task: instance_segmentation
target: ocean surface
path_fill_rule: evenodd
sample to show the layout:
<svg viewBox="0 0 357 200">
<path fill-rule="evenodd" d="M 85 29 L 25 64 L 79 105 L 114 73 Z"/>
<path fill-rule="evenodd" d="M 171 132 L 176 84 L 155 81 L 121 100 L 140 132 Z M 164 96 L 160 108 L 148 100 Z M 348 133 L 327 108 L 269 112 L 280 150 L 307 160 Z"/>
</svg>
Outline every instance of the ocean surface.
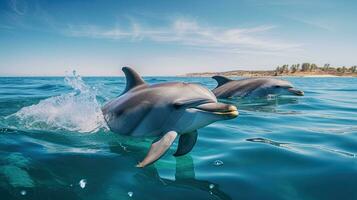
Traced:
<svg viewBox="0 0 357 200">
<path fill-rule="evenodd" d="M 125 79 L 121 77 L 80 77 L 75 75 L 66 77 L 34 77 L 28 78 L 18 77 L 0 78 L 0 200 L 15 199 L 67 199 L 109 199 L 136 199 L 149 200 L 168 199 L 172 200 L 205 199 L 234 199 L 295 200 L 330 199 L 357 200 L 357 78 L 285 78 L 306 93 L 304 97 L 274 97 L 256 100 L 236 100 L 229 103 L 237 105 L 240 113 L 239 117 L 232 120 L 217 122 L 199 130 L 198 141 L 192 152 L 185 156 L 177 158 L 173 157 L 177 143 L 170 149 L 166 155 L 153 165 L 140 170 L 134 166 L 145 156 L 151 141 L 145 138 L 134 139 L 120 136 L 109 131 L 104 121 L 100 108 L 107 101 L 119 95 L 125 87 Z M 215 88 L 215 80 L 208 78 L 146 77 L 145 80 L 151 84 L 173 81 L 195 82 L 211 88 Z"/>
</svg>

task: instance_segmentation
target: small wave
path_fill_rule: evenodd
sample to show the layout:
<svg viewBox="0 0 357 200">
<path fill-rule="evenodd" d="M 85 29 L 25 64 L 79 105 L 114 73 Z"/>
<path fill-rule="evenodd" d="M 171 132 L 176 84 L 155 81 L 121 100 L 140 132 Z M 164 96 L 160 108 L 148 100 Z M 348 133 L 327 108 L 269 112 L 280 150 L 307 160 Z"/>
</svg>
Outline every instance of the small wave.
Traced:
<svg viewBox="0 0 357 200">
<path fill-rule="evenodd" d="M 353 158 L 355 158 L 357 154 L 349 152 L 335 149 L 333 149 L 318 145 L 301 144 L 285 143 L 279 142 L 264 138 L 249 138 L 245 141 L 262 143 L 284 148 L 290 150 L 300 153 L 302 152 L 301 149 L 302 148 L 306 147 L 311 148 L 315 148 L 319 150 L 326 151 L 337 154 Z"/>
<path fill-rule="evenodd" d="M 17 128 L 22 128 L 40 130 L 61 130 L 83 132 L 95 132 L 102 128 L 107 129 L 100 105 L 96 98 L 96 91 L 92 88 L 86 85 L 80 76 L 74 71 L 72 76 L 65 76 L 64 82 L 73 89 L 70 93 L 52 97 L 42 100 L 37 104 L 22 108 L 17 112 L 5 118 L 13 122 Z"/>
<path fill-rule="evenodd" d="M 56 85 L 52 84 L 45 84 L 43 85 L 38 86 L 34 89 L 43 90 L 52 90 L 60 88 L 61 86 Z"/>
<path fill-rule="evenodd" d="M 156 78 L 150 78 L 145 81 L 152 82 L 165 82 L 168 80 Z"/>
</svg>

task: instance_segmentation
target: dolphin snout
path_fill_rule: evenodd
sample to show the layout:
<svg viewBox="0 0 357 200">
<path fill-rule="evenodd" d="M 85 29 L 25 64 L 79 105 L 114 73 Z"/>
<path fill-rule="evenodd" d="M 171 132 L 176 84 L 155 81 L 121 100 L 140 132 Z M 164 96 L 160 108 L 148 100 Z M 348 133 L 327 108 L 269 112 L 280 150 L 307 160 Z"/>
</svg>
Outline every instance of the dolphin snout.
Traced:
<svg viewBox="0 0 357 200">
<path fill-rule="evenodd" d="M 288 91 L 298 96 L 304 96 L 304 92 L 300 90 L 293 88 L 289 88 Z"/>
<path fill-rule="evenodd" d="M 239 113 L 236 106 L 228 104 L 220 103 L 206 103 L 195 107 L 196 109 L 211 113 L 219 115 L 222 115 L 227 116 L 233 118 L 238 116 L 239 114 Z"/>
</svg>

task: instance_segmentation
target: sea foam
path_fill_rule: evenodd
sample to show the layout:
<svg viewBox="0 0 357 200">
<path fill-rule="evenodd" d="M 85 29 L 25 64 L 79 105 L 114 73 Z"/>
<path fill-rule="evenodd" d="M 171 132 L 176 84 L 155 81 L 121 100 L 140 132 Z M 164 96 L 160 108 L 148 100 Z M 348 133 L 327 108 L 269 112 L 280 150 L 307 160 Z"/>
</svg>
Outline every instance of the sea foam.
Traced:
<svg viewBox="0 0 357 200">
<path fill-rule="evenodd" d="M 83 133 L 87 132 L 96 132 L 100 129 L 107 129 L 105 120 L 102 114 L 100 103 L 96 99 L 97 90 L 86 85 L 82 78 L 73 71 L 73 75 L 69 76 L 66 76 L 64 80 L 67 85 L 71 87 L 71 91 L 68 93 L 52 97 L 42 100 L 37 104 L 22 108 L 17 112 L 9 116 L 10 119 L 16 118 L 17 126 L 28 129 L 43 130 L 61 130 L 81 132 Z"/>
</svg>

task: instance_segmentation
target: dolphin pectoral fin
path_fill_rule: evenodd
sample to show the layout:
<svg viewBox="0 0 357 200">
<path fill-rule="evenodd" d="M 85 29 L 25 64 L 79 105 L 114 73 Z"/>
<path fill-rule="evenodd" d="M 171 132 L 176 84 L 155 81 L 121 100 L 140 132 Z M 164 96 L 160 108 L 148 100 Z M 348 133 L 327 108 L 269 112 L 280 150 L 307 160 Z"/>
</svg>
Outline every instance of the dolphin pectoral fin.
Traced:
<svg viewBox="0 0 357 200">
<path fill-rule="evenodd" d="M 190 152 L 195 144 L 197 140 L 198 134 L 196 129 L 194 132 L 184 134 L 180 136 L 179 141 L 178 147 L 176 153 L 175 152 L 174 156 L 181 156 L 186 154 Z"/>
<path fill-rule="evenodd" d="M 164 135 L 160 140 L 153 142 L 148 153 L 142 162 L 141 162 L 136 166 L 139 167 L 144 167 L 154 162 L 160 158 L 169 148 L 177 136 L 177 132 L 173 131 L 170 131 Z"/>
</svg>

